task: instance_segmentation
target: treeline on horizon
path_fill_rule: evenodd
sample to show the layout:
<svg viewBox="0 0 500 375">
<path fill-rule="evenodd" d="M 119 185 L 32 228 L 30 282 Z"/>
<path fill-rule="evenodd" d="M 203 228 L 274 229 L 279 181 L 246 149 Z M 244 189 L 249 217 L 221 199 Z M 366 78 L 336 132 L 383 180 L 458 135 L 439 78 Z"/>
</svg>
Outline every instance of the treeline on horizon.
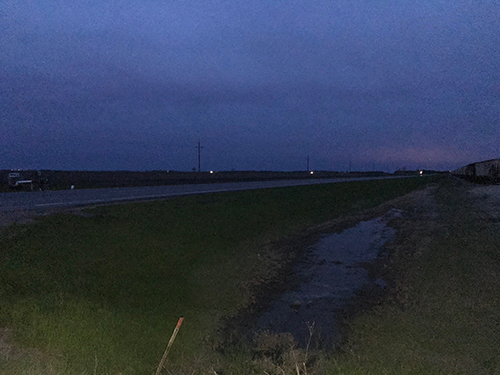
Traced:
<svg viewBox="0 0 500 375">
<path fill-rule="evenodd" d="M 73 186 L 78 189 L 120 187 L 154 186 L 165 185 L 229 182 L 260 181 L 282 179 L 298 179 L 354 177 L 380 177 L 394 175 L 417 175 L 420 171 L 397 171 L 392 174 L 380 171 L 360 172 L 312 171 L 290 171 L 286 172 L 270 171 L 228 171 L 212 172 L 208 171 L 196 172 L 166 171 L 77 171 L 41 170 L 39 174 L 37 170 L 20 170 L 22 179 L 31 179 L 36 180 L 40 178 L 47 179 L 46 189 L 50 190 L 63 189 L 68 189 Z M 3 191 L 9 190 L 8 183 L 8 175 L 12 170 L 0 170 L 0 179 Z M 436 173 L 436 171 L 425 171 L 425 173 Z"/>
</svg>

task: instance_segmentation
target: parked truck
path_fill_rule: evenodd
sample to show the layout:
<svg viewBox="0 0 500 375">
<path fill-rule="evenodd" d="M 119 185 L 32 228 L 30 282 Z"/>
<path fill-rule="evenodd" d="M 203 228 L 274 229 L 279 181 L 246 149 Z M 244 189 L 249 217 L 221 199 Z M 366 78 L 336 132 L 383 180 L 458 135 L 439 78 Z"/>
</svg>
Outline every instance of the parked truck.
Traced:
<svg viewBox="0 0 500 375">
<path fill-rule="evenodd" d="M 41 171 L 11 171 L 8 175 L 8 185 L 11 190 L 26 190 L 30 191 L 39 190 L 44 190 L 47 184 L 47 179 L 42 177 Z"/>
</svg>

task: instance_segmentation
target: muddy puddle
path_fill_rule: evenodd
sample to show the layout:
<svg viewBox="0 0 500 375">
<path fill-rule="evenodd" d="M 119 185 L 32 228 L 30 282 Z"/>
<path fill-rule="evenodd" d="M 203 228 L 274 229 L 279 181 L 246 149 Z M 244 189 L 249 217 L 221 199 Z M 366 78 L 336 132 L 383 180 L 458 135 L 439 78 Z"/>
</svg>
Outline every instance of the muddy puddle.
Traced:
<svg viewBox="0 0 500 375">
<path fill-rule="evenodd" d="M 333 344 L 338 332 L 338 312 L 343 309 L 354 296 L 356 292 L 366 287 L 385 288 L 386 284 L 382 279 L 370 279 L 365 264 L 372 262 L 376 259 L 385 255 L 384 244 L 395 236 L 395 230 L 387 225 L 390 220 L 401 215 L 401 211 L 393 209 L 381 217 L 368 221 L 362 221 L 357 225 L 340 233 L 325 235 L 314 245 L 307 249 L 294 268 L 294 272 L 299 282 L 297 287 L 284 293 L 271 303 L 267 311 L 260 316 L 257 323 L 258 330 L 274 333 L 290 332 L 299 344 L 304 347 L 310 336 L 310 329 L 313 325 L 313 337 L 316 342 L 319 338 L 323 344 Z"/>
</svg>

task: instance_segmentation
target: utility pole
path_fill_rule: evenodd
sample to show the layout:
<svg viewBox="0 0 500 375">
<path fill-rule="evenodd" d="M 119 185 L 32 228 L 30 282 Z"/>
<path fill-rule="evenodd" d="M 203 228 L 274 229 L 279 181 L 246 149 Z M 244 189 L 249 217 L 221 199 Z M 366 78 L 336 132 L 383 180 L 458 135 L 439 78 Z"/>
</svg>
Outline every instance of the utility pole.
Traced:
<svg viewBox="0 0 500 375">
<path fill-rule="evenodd" d="M 310 159 L 308 154 L 307 156 L 307 172 L 311 171 L 310 170 Z"/>
<path fill-rule="evenodd" d="M 198 149 L 198 172 L 201 172 L 201 148 L 203 148 L 203 146 L 201 146 L 200 141 L 198 141 L 197 145 L 198 146 L 194 147 Z"/>
</svg>

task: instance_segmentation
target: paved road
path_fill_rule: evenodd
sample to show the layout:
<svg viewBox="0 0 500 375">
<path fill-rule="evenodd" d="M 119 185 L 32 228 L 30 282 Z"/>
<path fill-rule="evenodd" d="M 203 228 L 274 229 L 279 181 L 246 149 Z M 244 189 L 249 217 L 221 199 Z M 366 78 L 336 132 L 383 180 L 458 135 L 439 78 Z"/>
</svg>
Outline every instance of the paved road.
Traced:
<svg viewBox="0 0 500 375">
<path fill-rule="evenodd" d="M 53 191 L 0 193 L 0 212 L 23 211 L 27 210 L 46 211 L 56 208 L 63 208 L 120 202 L 162 199 L 175 196 L 190 195 L 223 192 L 293 186 L 330 183 L 391 178 L 401 178 L 399 177 L 377 177 L 373 178 L 349 178 L 267 181 L 262 181 L 231 183 L 223 183 L 188 185 L 155 186 L 147 187 L 117 188 L 96 189 L 68 190 Z"/>
</svg>

